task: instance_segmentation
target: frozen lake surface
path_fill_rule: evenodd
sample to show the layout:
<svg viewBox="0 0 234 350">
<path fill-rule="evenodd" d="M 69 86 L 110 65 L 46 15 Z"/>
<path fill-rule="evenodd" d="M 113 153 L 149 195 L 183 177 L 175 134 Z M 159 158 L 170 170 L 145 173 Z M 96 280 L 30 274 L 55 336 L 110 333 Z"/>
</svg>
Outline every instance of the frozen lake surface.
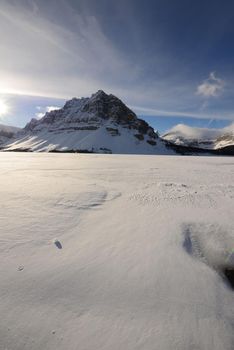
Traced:
<svg viewBox="0 0 234 350">
<path fill-rule="evenodd" d="M 58 154 L 0 153 L 0 316 L 0 349 L 15 350 L 176 350 L 233 350 L 234 338 L 234 292 L 224 274 L 225 270 L 233 271 L 234 262 L 234 158 L 220 157 L 142 156 Z"/>
</svg>

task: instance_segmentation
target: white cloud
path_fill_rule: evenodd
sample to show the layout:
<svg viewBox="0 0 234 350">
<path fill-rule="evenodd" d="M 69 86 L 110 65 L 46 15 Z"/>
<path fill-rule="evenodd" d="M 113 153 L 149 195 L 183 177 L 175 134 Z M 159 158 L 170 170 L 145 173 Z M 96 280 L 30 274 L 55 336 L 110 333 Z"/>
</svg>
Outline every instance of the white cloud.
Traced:
<svg viewBox="0 0 234 350">
<path fill-rule="evenodd" d="M 45 114 L 46 113 L 38 112 L 40 113 L 36 113 L 35 116 L 37 119 L 41 119 Z"/>
<path fill-rule="evenodd" d="M 157 109 L 144 107 L 136 106 L 130 106 L 136 114 L 147 116 L 159 116 L 178 117 L 184 117 L 203 118 L 207 118 L 207 115 L 203 115 L 198 113 L 192 113 L 188 111 L 189 112 L 175 111 L 161 110 Z"/>
<path fill-rule="evenodd" d="M 46 108 L 46 112 L 51 112 L 51 111 L 60 109 L 62 107 L 54 106 L 47 106 Z"/>
<path fill-rule="evenodd" d="M 227 133 L 230 133 L 234 135 L 234 123 L 233 123 L 228 126 L 222 129 Z"/>
<path fill-rule="evenodd" d="M 234 123 L 233 123 L 228 126 L 223 128 L 217 129 L 219 128 L 203 128 L 193 127 L 183 124 L 179 124 L 175 126 L 169 130 L 164 134 L 164 137 L 168 140 L 174 141 L 174 142 L 178 139 L 197 140 L 213 140 L 225 134 L 233 134 L 234 136 Z"/>
<path fill-rule="evenodd" d="M 215 72 L 211 72 L 208 79 L 204 80 L 202 84 L 200 84 L 197 88 L 197 94 L 202 96 L 206 98 L 212 97 L 216 97 L 220 95 L 223 91 L 224 87 L 224 81 L 221 79 L 217 77 L 216 78 Z"/>
<path fill-rule="evenodd" d="M 54 110 L 57 110 L 61 108 L 62 107 L 54 106 L 48 106 L 44 107 L 40 106 L 36 106 L 36 109 L 40 112 L 35 113 L 35 115 L 37 119 L 41 119 L 45 114 L 45 113 L 50 112 Z"/>
<path fill-rule="evenodd" d="M 221 119 L 232 120 L 233 122 L 234 116 L 233 112 L 220 114 L 219 112 L 208 112 L 204 113 L 203 109 L 198 110 L 198 112 L 191 112 L 188 110 L 180 111 L 182 110 L 169 110 L 150 108 L 132 105 L 128 106 L 138 115 L 141 116 L 170 117 L 176 117 L 174 118 L 182 117 L 195 118 L 202 119 L 219 120 Z"/>
</svg>

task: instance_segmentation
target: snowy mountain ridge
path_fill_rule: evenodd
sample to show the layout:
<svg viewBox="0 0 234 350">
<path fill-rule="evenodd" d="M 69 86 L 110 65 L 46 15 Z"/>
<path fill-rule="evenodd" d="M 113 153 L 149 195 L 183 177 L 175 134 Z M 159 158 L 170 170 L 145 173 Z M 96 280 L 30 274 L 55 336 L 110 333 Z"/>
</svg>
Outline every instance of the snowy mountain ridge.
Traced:
<svg viewBox="0 0 234 350">
<path fill-rule="evenodd" d="M 13 142 L 10 142 L 5 145 L 5 150 L 46 151 L 58 151 L 62 152 L 67 151 L 79 151 L 84 152 L 107 153 L 164 154 L 172 153 L 165 145 L 155 132 L 153 128 L 149 126 L 147 122 L 138 118 L 135 113 L 131 110 L 118 98 L 111 94 L 107 95 L 104 91 L 100 90 L 88 98 L 74 98 L 66 102 L 63 108 L 48 112 L 39 120 L 34 118 L 29 122 Z"/>
<path fill-rule="evenodd" d="M 14 137 L 16 133 L 20 131 L 21 129 L 17 127 L 11 126 L 0 124 L 0 145 L 4 144 L 5 143 Z"/>
<path fill-rule="evenodd" d="M 137 154 L 181 154 L 198 154 L 202 153 L 220 155 L 234 155 L 234 124 L 228 127 L 222 129 L 200 128 L 191 127 L 183 124 L 178 124 L 161 137 L 147 122 L 141 119 L 118 98 L 111 94 L 106 94 L 103 90 L 99 90 L 90 97 L 74 98 L 66 102 L 62 108 L 49 111 L 40 119 L 33 118 L 19 133 L 17 127 L 14 132 L 4 129 L 1 135 L 1 127 L 0 130 L 0 147 L 7 151 L 67 152 Z"/>
<path fill-rule="evenodd" d="M 209 150 L 217 150 L 228 147 L 234 147 L 234 124 L 231 124 L 230 126 L 220 129 L 191 127 L 183 124 L 178 124 L 162 136 L 163 139 L 174 144 L 178 146 L 190 147 L 194 147 Z"/>
</svg>

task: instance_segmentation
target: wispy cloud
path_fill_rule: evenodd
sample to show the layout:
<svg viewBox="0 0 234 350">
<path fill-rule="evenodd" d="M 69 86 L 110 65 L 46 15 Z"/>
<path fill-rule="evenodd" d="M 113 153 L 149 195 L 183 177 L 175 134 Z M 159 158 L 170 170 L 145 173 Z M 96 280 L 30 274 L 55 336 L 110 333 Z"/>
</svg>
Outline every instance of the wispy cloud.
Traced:
<svg viewBox="0 0 234 350">
<path fill-rule="evenodd" d="M 201 111 L 196 112 L 184 111 L 176 110 L 174 111 L 162 110 L 151 108 L 136 106 L 130 106 L 136 114 L 144 116 L 148 116 L 163 117 L 163 116 L 168 117 L 185 117 L 189 118 L 206 119 L 213 120 L 218 119 L 222 119 L 233 120 L 234 118 L 234 113 L 230 113 L 230 114 L 225 113 L 225 115 L 220 115 L 220 113 L 214 113 L 206 112 L 208 113 L 200 112 Z"/>
<path fill-rule="evenodd" d="M 232 110 L 233 92 L 228 86 L 233 87 L 227 80 L 227 73 L 224 79 L 228 88 L 224 89 L 224 82 L 214 72 L 198 86 L 196 95 L 194 92 L 197 83 L 197 71 L 190 68 L 191 63 L 186 62 L 170 52 L 172 45 L 164 39 L 164 29 L 167 33 L 171 28 L 163 29 L 164 21 L 142 22 L 138 20 L 141 16 L 141 11 L 136 11 L 137 7 L 133 1 L 108 2 L 108 10 L 112 10 L 113 17 L 110 22 L 105 0 L 98 3 L 94 0 L 85 1 L 63 0 L 42 1 L 38 0 L 0 0 L 0 36 L 1 42 L 0 93 L 17 94 L 32 96 L 40 96 L 56 99 L 69 99 L 73 97 L 89 96 L 100 88 L 116 95 L 129 105 L 138 106 L 136 110 L 138 114 L 172 116 L 179 116 L 199 118 L 216 118 L 215 113 L 219 114 L 221 118 L 233 118 Z M 222 98 L 227 97 L 229 104 L 224 113 L 224 107 L 218 108 L 218 104 L 221 99 L 209 98 L 220 96 L 224 91 Z M 201 95 L 204 103 L 201 109 Z M 123 12 L 123 3 L 126 8 Z M 146 11 L 150 12 L 150 6 Z"/>
<path fill-rule="evenodd" d="M 100 24 L 95 16 L 75 11 L 70 3 L 60 0 L 56 1 L 56 18 L 51 16 L 46 9 L 39 6 L 39 1 L 18 2 L 10 0 L 6 1 L 2 0 L 0 6 L 0 32 L 5 34 L 1 39 L 1 64 L 0 71 L 1 77 L 0 92 L 17 93 L 66 98 L 74 95 L 87 94 L 100 88 L 100 80 L 107 89 L 113 85 L 113 80 L 117 86 L 119 81 L 125 76 L 126 84 L 137 76 L 137 69 L 133 63 L 126 60 L 123 53 L 117 50 L 113 44 L 104 33 Z M 17 57 L 14 61 L 11 57 Z"/>
<path fill-rule="evenodd" d="M 224 89 L 224 84 L 225 86 L 224 80 L 223 80 L 219 78 L 215 75 L 215 72 L 211 72 L 208 79 L 204 80 L 197 88 L 197 89 L 196 93 L 201 96 L 207 98 L 220 96 Z"/>
</svg>

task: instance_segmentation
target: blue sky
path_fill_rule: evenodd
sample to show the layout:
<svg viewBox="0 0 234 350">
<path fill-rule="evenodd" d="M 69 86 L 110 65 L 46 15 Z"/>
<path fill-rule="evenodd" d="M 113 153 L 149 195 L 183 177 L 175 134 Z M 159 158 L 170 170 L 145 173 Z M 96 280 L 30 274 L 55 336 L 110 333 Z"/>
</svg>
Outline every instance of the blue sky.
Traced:
<svg viewBox="0 0 234 350">
<path fill-rule="evenodd" d="M 194 1 L 184 0 L 67 0 L 0 0 L 0 99 L 8 108 L 2 114 L 0 109 L 0 123 L 22 126 L 33 117 L 43 113 L 53 107 L 62 106 L 65 100 L 74 97 L 88 96 L 100 89 L 118 96 L 140 116 L 144 118 L 153 126 L 162 132 L 179 123 L 202 127 L 222 127 L 234 122 L 234 73 L 233 68 L 234 46 L 234 1 L 198 0 Z"/>
</svg>

